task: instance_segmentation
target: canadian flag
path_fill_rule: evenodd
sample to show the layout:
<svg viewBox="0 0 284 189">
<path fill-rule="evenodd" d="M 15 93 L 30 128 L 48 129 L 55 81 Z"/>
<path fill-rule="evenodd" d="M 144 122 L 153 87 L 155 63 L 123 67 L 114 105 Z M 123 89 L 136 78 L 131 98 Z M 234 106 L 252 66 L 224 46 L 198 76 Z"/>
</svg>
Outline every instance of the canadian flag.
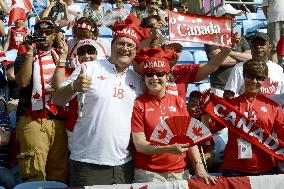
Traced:
<svg viewBox="0 0 284 189">
<path fill-rule="evenodd" d="M 12 3 L 11 10 L 9 18 L 8 25 L 9 27 L 12 23 L 12 22 L 17 20 L 18 19 L 23 19 L 21 20 L 26 21 L 26 12 L 30 12 L 32 9 L 32 0 L 12 0 Z"/>
<path fill-rule="evenodd" d="M 139 183 L 127 184 L 105 185 L 101 187 L 97 185 L 91 186 L 85 186 L 84 189 L 98 189 L 102 188 L 107 189 L 139 189 L 143 188 L 152 189 L 283 189 L 284 187 L 283 178 L 284 180 L 284 175 L 281 174 L 277 175 L 269 175 L 259 176 L 237 177 L 219 177 L 216 184 L 207 184 L 201 179 L 195 179 L 181 180 L 162 182 Z"/>
</svg>

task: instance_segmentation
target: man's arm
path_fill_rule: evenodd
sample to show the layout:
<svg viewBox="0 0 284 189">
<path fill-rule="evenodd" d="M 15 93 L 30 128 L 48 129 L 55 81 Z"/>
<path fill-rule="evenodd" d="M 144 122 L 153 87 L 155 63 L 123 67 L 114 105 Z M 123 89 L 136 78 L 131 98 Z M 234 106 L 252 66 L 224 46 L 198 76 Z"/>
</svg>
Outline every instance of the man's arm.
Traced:
<svg viewBox="0 0 284 189">
<path fill-rule="evenodd" d="M 225 86 L 224 91 L 223 98 L 227 100 L 228 100 L 234 97 L 236 95 L 234 94 L 239 94 L 242 86 L 244 84 L 243 82 L 242 69 L 240 69 L 239 64 L 232 69 L 229 77 Z"/>
<path fill-rule="evenodd" d="M 229 54 L 231 51 L 231 50 L 227 48 L 223 48 L 223 50 L 217 50 L 219 51 L 216 55 L 212 57 L 208 63 L 200 65 L 195 77 L 196 81 L 200 81 L 204 79 L 212 73 L 216 71 L 228 58 Z"/>
<path fill-rule="evenodd" d="M 251 50 L 247 50 L 243 52 L 239 52 L 231 51 L 229 55 L 229 56 L 234 59 L 238 61 L 236 62 L 245 62 L 251 59 L 252 59 Z"/>
<path fill-rule="evenodd" d="M 92 81 L 91 77 L 87 76 L 86 77 L 83 70 L 81 66 L 77 67 L 71 75 L 63 84 L 58 87 L 56 91 L 53 95 L 53 102 L 56 104 L 61 106 L 66 104 L 79 92 L 85 92 L 89 90 L 91 85 L 91 81 Z"/>
<path fill-rule="evenodd" d="M 237 64 L 238 61 L 235 59 L 229 56 L 227 56 L 225 60 L 224 60 L 220 66 L 221 67 L 226 67 L 235 66 L 233 65 Z M 218 53 L 222 50 L 218 49 L 217 49 L 210 51 L 208 55 L 209 59 L 213 59 L 214 57 L 218 55 Z"/>
<path fill-rule="evenodd" d="M 4 44 L 3 50 L 6 52 L 8 49 L 10 44 L 11 32 L 11 28 L 9 28 L 8 34 Z"/>
<path fill-rule="evenodd" d="M 15 71 L 15 78 L 16 82 L 19 86 L 19 87 L 23 88 L 27 87 L 30 83 L 32 75 L 33 65 L 33 49 L 32 45 L 26 45 L 27 51 L 25 55 L 20 55 L 20 56 L 16 58 L 15 65 L 16 66 Z M 17 64 L 21 64 L 22 65 L 17 65 Z"/>
<path fill-rule="evenodd" d="M 262 8 L 263 12 L 267 19 L 268 15 L 267 17 L 267 12 L 269 4 L 268 1 L 270 0 L 264 0 L 263 3 Z"/>
</svg>

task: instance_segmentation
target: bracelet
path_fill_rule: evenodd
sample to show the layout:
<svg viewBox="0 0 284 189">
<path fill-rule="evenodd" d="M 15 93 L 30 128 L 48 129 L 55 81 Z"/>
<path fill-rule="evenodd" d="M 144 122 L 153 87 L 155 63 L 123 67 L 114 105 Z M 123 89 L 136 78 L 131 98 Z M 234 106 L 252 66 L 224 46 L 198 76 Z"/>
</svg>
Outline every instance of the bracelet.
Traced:
<svg viewBox="0 0 284 189">
<path fill-rule="evenodd" d="M 58 60 L 57 65 L 62 63 L 65 64 L 66 64 L 67 61 Z"/>
<path fill-rule="evenodd" d="M 29 55 L 33 55 L 33 51 L 31 50 L 28 51 L 24 54 Z"/>
<path fill-rule="evenodd" d="M 203 162 L 199 160 L 200 161 L 196 161 L 195 164 L 197 165 L 198 164 L 202 164 L 203 166 Z"/>
<path fill-rule="evenodd" d="M 25 58 L 33 58 L 33 55 L 29 54 L 27 54 L 26 53 Z"/>
<path fill-rule="evenodd" d="M 58 66 L 60 65 L 56 66 L 56 67 L 61 68 L 66 68 L 66 66 Z"/>
</svg>

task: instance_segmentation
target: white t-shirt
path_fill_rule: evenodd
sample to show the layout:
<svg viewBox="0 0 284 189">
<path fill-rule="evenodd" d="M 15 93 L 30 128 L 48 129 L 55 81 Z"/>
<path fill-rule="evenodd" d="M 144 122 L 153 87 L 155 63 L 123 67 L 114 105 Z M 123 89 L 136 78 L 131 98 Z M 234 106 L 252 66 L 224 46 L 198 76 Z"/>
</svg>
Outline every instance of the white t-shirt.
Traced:
<svg viewBox="0 0 284 189">
<path fill-rule="evenodd" d="M 271 23 L 279 21 L 284 21 L 284 1 L 282 0 L 263 0 L 263 6 L 268 6 L 267 14 L 268 18 L 267 19 L 268 23 Z"/>
<path fill-rule="evenodd" d="M 79 65 L 72 74 L 61 86 L 65 86 L 69 84 L 77 78 L 80 72 L 82 66 L 86 66 L 86 75 L 92 77 L 91 89 L 85 93 L 85 102 L 82 111 L 82 117 L 79 117 L 75 126 L 71 139 L 72 142 L 70 159 L 83 162 L 104 165 L 115 166 L 123 164 L 131 160 L 128 148 L 131 130 L 131 117 L 133 109 L 134 101 L 137 97 L 143 93 L 144 87 L 141 76 L 132 69 L 130 68 L 122 75 L 117 75 L 115 66 L 107 60 L 103 60 L 99 61 L 92 61 Z"/>
<path fill-rule="evenodd" d="M 273 96 L 272 95 L 271 99 L 276 102 L 280 107 L 281 105 L 281 107 L 284 112 L 284 94 L 277 94 Z"/>
<path fill-rule="evenodd" d="M 268 63 L 267 61 L 268 71 L 268 77 L 263 83 L 261 90 L 262 93 L 269 97 L 273 96 L 275 94 L 280 94 L 284 93 L 284 81 L 283 68 L 277 64 L 271 61 L 269 61 Z M 235 96 L 238 96 L 244 92 L 244 87 L 243 68 L 243 64 L 245 63 L 239 63 L 234 66 L 234 67 L 231 72 L 225 87 L 225 90 L 229 90 L 235 93 Z"/>
</svg>

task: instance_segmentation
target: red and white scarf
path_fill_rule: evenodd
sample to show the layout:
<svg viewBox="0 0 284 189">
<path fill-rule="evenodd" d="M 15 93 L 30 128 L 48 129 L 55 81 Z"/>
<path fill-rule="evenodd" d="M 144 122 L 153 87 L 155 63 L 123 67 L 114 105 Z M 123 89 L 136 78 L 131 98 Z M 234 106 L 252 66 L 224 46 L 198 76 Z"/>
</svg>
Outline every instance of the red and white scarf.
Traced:
<svg viewBox="0 0 284 189">
<path fill-rule="evenodd" d="M 51 80 L 53 76 L 56 66 L 56 62 L 58 61 L 59 57 L 55 50 L 53 49 L 47 52 L 42 52 L 35 56 L 33 64 L 33 85 L 31 101 L 32 108 L 32 112 L 35 111 L 47 109 L 48 110 L 55 115 L 57 114 L 56 106 L 51 103 L 52 94 L 48 91 L 52 88 L 51 85 Z"/>
<path fill-rule="evenodd" d="M 257 147 L 263 151 L 271 155 L 280 160 L 284 160 L 284 143 L 282 140 L 278 139 L 276 135 L 265 132 L 262 128 L 257 125 L 257 123 L 252 122 L 243 114 L 237 110 L 230 104 L 221 98 L 212 93 L 208 92 L 201 97 L 200 104 L 204 104 L 203 105 L 202 109 L 206 112 L 211 115 L 211 117 L 230 130 L 249 142 Z"/>
</svg>

